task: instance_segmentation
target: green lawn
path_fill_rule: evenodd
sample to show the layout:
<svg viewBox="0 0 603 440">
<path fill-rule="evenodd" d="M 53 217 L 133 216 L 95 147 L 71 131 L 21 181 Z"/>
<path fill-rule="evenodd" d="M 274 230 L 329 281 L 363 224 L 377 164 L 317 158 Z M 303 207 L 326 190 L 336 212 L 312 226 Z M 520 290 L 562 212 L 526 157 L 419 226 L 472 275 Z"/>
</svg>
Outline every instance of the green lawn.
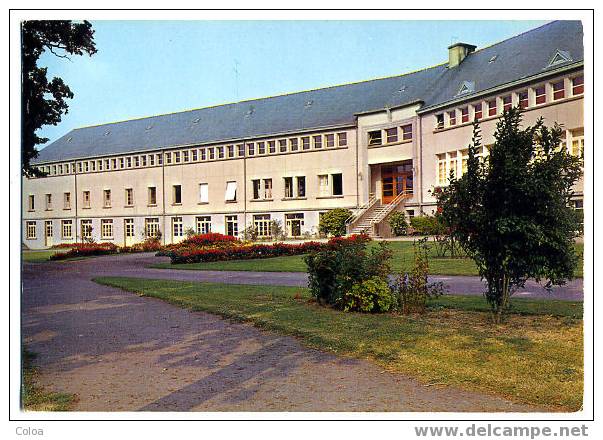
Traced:
<svg viewBox="0 0 603 440">
<path fill-rule="evenodd" d="M 301 256 L 288 256 L 265 259 L 224 261 L 205 263 L 183 264 L 174 264 L 166 263 L 153 265 L 152 267 L 160 268 L 193 270 L 246 271 L 289 272 L 306 272 L 306 267 Z M 474 276 L 478 275 L 476 266 L 471 259 L 463 258 L 436 258 L 432 256 L 430 260 L 430 274 L 435 275 L 465 275 Z M 397 241 L 389 243 L 393 253 L 393 271 L 408 270 L 412 267 L 414 255 L 412 242 Z M 576 244 L 576 250 L 582 257 L 583 253 L 583 244 Z M 582 265 L 575 272 L 575 277 L 582 277 Z"/>
<path fill-rule="evenodd" d="M 583 382 L 583 345 L 582 320 L 575 317 L 581 315 L 581 305 L 573 302 L 513 300 L 514 313 L 508 314 L 504 324 L 493 326 L 480 297 L 445 297 L 432 302 L 427 314 L 410 316 L 345 313 L 317 305 L 311 301 L 307 289 L 291 287 L 238 285 L 104 277 L 94 281 L 144 295 L 158 298 L 195 311 L 208 311 L 234 320 L 249 322 L 259 327 L 298 337 L 306 345 L 326 351 L 371 360 L 388 370 L 413 376 L 425 383 L 453 385 L 504 396 L 514 400 L 546 406 L 556 410 L 578 411 L 582 404 Z"/>
<path fill-rule="evenodd" d="M 22 397 L 22 406 L 24 411 L 66 411 L 70 410 L 75 400 L 75 396 L 71 394 L 50 392 L 46 391 L 37 384 L 37 368 L 31 364 L 36 355 L 24 349 L 23 354 L 23 374 Z"/>
<path fill-rule="evenodd" d="M 22 258 L 24 262 L 31 262 L 36 263 L 49 261 L 50 256 L 56 253 L 56 250 L 45 250 L 41 251 L 22 251 Z"/>
</svg>

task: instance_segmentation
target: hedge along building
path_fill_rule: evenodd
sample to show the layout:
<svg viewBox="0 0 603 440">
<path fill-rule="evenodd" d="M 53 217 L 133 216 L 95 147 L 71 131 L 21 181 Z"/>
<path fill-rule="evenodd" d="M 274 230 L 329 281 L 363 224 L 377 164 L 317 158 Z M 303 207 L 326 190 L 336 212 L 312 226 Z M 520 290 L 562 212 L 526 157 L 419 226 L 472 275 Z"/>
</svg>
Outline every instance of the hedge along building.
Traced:
<svg viewBox="0 0 603 440">
<path fill-rule="evenodd" d="M 164 243 L 178 242 L 190 227 L 201 234 L 209 231 L 238 235 L 249 225 L 255 226 L 261 238 L 270 234 L 270 221 L 279 219 L 289 237 L 316 232 L 321 212 L 340 207 L 354 210 L 348 230 L 388 235 L 385 218 L 396 209 L 411 216 L 434 212 L 433 188 L 446 184 L 451 169 L 457 176 L 465 172 L 467 151 L 472 132 L 471 122 L 478 118 L 482 124 L 484 156 L 492 143 L 496 122 L 506 107 L 519 106 L 525 109 L 524 124 L 531 124 L 542 115 L 550 125 L 556 120 L 565 127 L 564 147 L 579 155 L 583 149 L 583 35 L 580 21 L 556 21 L 480 50 L 461 42 L 448 47 L 448 62 L 404 75 L 164 115 L 75 129 L 43 149 L 35 162 L 48 176 L 23 180 L 23 241 L 30 249 L 91 239 L 129 245 L 161 231 Z M 576 208 L 582 207 L 583 182 L 577 183 L 575 195 Z"/>
</svg>

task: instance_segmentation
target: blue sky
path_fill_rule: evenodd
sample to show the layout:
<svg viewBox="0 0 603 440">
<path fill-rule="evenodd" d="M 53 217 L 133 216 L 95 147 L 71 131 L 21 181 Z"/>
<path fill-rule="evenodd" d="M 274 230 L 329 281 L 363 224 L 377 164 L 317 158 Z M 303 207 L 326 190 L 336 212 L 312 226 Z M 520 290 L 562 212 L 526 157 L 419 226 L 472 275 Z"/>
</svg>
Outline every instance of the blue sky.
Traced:
<svg viewBox="0 0 603 440">
<path fill-rule="evenodd" d="M 461 41 L 477 45 L 478 49 L 541 25 L 543 21 L 93 21 L 98 52 L 93 56 L 71 57 L 71 61 L 44 54 L 38 64 L 48 66 L 49 76 L 61 76 L 76 96 L 69 103 L 69 112 L 58 126 L 43 127 L 39 134 L 51 138 L 48 144 L 74 128 L 255 98 L 405 73 L 444 62 L 447 58 L 447 47 L 454 42 Z"/>
</svg>

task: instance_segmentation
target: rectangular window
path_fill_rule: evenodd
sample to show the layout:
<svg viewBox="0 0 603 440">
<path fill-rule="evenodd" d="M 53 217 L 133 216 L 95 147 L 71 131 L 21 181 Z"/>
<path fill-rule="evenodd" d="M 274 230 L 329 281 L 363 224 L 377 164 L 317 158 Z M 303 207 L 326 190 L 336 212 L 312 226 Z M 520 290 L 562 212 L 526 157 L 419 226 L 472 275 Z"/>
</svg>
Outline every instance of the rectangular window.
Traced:
<svg viewBox="0 0 603 440">
<path fill-rule="evenodd" d="M 132 166 L 132 158 L 130 157 L 128 157 L 126 158 L 127 168 L 131 168 Z"/>
<path fill-rule="evenodd" d="M 65 192 L 64 195 L 64 209 L 66 210 L 70 210 L 71 208 L 71 201 L 70 192 Z"/>
<path fill-rule="evenodd" d="M 306 185 L 305 176 L 298 176 L 296 177 L 297 183 L 297 197 L 306 197 Z"/>
<path fill-rule="evenodd" d="M 557 100 L 562 99 L 565 97 L 564 84 L 564 80 L 560 80 L 552 84 L 553 92 L 553 100 Z"/>
<path fill-rule="evenodd" d="M 381 130 L 377 130 L 373 131 L 369 131 L 368 134 L 368 146 L 377 146 L 382 145 L 382 137 Z"/>
<path fill-rule="evenodd" d="M 333 187 L 332 195 L 338 196 L 343 195 L 343 183 L 342 176 L 341 172 L 336 174 L 332 174 L 332 189 Z"/>
<path fill-rule="evenodd" d="M 193 149 L 192 151 L 191 149 L 191 160 L 194 162 L 198 161 L 198 151 L 197 149 Z"/>
<path fill-rule="evenodd" d="M 461 121 L 462 123 L 466 123 L 469 122 L 469 111 L 468 107 L 465 107 L 461 109 Z"/>
<path fill-rule="evenodd" d="M 390 143 L 397 142 L 398 140 L 398 132 L 397 127 L 392 127 L 394 128 L 389 128 L 385 129 L 386 139 L 386 143 Z"/>
<path fill-rule="evenodd" d="M 265 154 L 266 150 L 265 146 L 265 142 L 259 142 L 257 143 L 258 149 L 258 154 L 262 155 Z"/>
<path fill-rule="evenodd" d="M 249 156 L 254 156 L 255 154 L 255 144 L 253 143 L 248 143 L 247 146 L 247 151 Z"/>
<path fill-rule="evenodd" d="M 573 130 L 571 133 L 571 145 L 570 154 L 578 157 L 582 158 L 584 153 L 584 132 L 583 128 L 578 130 Z"/>
<path fill-rule="evenodd" d="M 315 149 L 321 149 L 322 147 L 322 135 L 315 135 L 317 136 L 313 136 L 313 145 Z"/>
<path fill-rule="evenodd" d="M 53 209 L 52 202 L 52 194 L 45 194 L 45 196 L 46 210 L 48 211 Z"/>
<path fill-rule="evenodd" d="M 172 231 L 173 237 L 182 237 L 183 235 L 183 226 L 182 217 L 173 217 L 172 220 Z"/>
<path fill-rule="evenodd" d="M 140 165 L 140 161 L 139 156 L 135 156 L 134 161 L 134 163 L 135 167 L 139 167 Z"/>
<path fill-rule="evenodd" d="M 237 183 L 236 181 L 230 181 L 226 183 L 225 200 L 229 202 L 233 202 L 236 201 Z"/>
<path fill-rule="evenodd" d="M 449 126 L 453 126 L 456 125 L 456 111 L 454 110 L 449 112 L 448 111 L 449 125 Z"/>
<path fill-rule="evenodd" d="M 58 167 L 58 173 L 61 174 L 63 173 L 63 167 L 61 163 Z"/>
<path fill-rule="evenodd" d="M 159 236 L 160 235 L 159 222 L 159 218 L 145 218 L 145 236 L 148 238 L 155 238 Z"/>
<path fill-rule="evenodd" d="M 65 239 L 71 239 L 73 238 L 72 231 L 72 220 L 62 220 L 61 223 L 61 228 L 62 238 Z"/>
<path fill-rule="evenodd" d="M 36 222 L 34 221 L 27 221 L 26 224 L 26 238 L 31 240 L 36 239 Z"/>
<path fill-rule="evenodd" d="M 156 187 L 148 187 L 148 205 L 151 206 L 156 206 L 157 202 L 157 192 Z"/>
<path fill-rule="evenodd" d="M 134 225 L 134 219 L 130 218 L 124 220 L 125 237 L 127 238 L 131 238 L 135 236 Z"/>
<path fill-rule="evenodd" d="M 528 108 L 529 104 L 528 95 L 528 91 L 526 90 L 518 93 L 519 108 L 524 109 Z"/>
<path fill-rule="evenodd" d="M 270 214 L 260 214 L 253 216 L 253 224 L 259 238 L 271 237 L 271 221 Z"/>
<path fill-rule="evenodd" d="M 289 142 L 290 151 L 297 151 L 298 149 L 298 138 L 291 138 L 290 137 Z"/>
<path fill-rule="evenodd" d="M 84 161 L 85 168 L 85 172 L 89 172 L 89 163 L 87 160 L 85 163 Z M 56 174 L 56 167 L 55 165 L 53 172 L 53 174 Z"/>
<path fill-rule="evenodd" d="M 329 175 L 320 175 L 318 176 L 319 196 L 324 197 L 328 196 L 329 195 L 328 176 Z"/>
<path fill-rule="evenodd" d="M 468 161 L 468 149 L 466 149 L 461 151 L 461 167 L 460 176 L 464 175 L 467 171 Z"/>
<path fill-rule="evenodd" d="M 196 218 L 196 233 L 199 234 L 207 234 L 211 232 L 211 216 L 199 216 L 197 217 Z"/>
<path fill-rule="evenodd" d="M 245 155 L 245 145 L 243 144 L 238 144 L 237 147 L 237 151 L 238 157 L 244 157 Z"/>
<path fill-rule="evenodd" d="M 436 117 L 436 129 L 443 129 L 444 127 L 444 115 L 442 114 L 437 114 Z"/>
<path fill-rule="evenodd" d="M 172 154 L 174 154 L 174 163 L 180 163 L 181 159 L 181 156 L 179 151 L 176 151 Z"/>
<path fill-rule="evenodd" d="M 199 203 L 203 203 L 204 204 L 209 203 L 208 183 L 200 183 L 199 186 Z"/>
<path fill-rule="evenodd" d="M 340 132 L 342 133 L 338 133 L 338 146 L 342 147 L 347 145 L 347 133 L 345 132 Z"/>
<path fill-rule="evenodd" d="M 124 158 L 119 158 L 119 168 L 122 169 L 123 169 L 125 165 Z"/>
<path fill-rule="evenodd" d="M 309 150 L 310 148 L 310 138 L 306 136 L 301 138 L 302 140 L 302 149 L 305 150 Z"/>
<path fill-rule="evenodd" d="M 83 171 L 82 162 L 78 162 L 78 173 L 82 173 Z M 53 173 L 54 175 L 54 172 Z"/>
<path fill-rule="evenodd" d="M 502 98 L 503 106 L 503 111 L 507 111 L 511 109 L 512 107 L 512 97 L 511 95 L 507 95 Z"/>
<path fill-rule="evenodd" d="M 327 134 L 325 137 L 326 143 L 326 147 L 329 148 L 335 147 L 335 135 L 333 134 Z"/>
<path fill-rule="evenodd" d="M 105 168 L 106 170 L 110 170 L 110 159 L 105 159 Z"/>
<path fill-rule="evenodd" d="M 238 219 L 236 215 L 227 215 L 229 216 L 225 216 L 226 230 L 226 235 L 234 237 L 238 237 Z"/>
<path fill-rule="evenodd" d="M 182 202 L 182 194 L 181 185 L 173 185 L 172 194 L 172 204 L 175 205 L 180 205 Z"/>
<path fill-rule="evenodd" d="M 293 178 L 291 177 L 285 177 L 284 180 L 284 197 L 287 198 L 292 198 L 294 197 L 293 190 Z"/>
<path fill-rule="evenodd" d="M 80 230 L 81 238 L 84 240 L 90 240 L 92 237 L 92 220 L 88 219 L 86 220 L 81 220 L 80 225 Z"/>
<path fill-rule="evenodd" d="M 90 162 L 91 171 L 96 171 L 96 163 L 94 160 Z M 59 173 L 62 174 L 62 167 L 63 166 L 59 165 Z"/>
<path fill-rule="evenodd" d="M 84 191 L 83 190 L 82 195 L 83 208 L 90 208 L 90 191 Z"/>
<path fill-rule="evenodd" d="M 545 85 L 534 88 L 535 100 L 535 104 L 538 105 L 546 103 L 546 90 Z"/>
<path fill-rule="evenodd" d="M 217 152 L 219 160 L 224 158 L 224 147 L 217 147 Z"/>
<path fill-rule="evenodd" d="M 273 198 L 272 193 L 272 179 L 264 179 L 264 198 L 270 200 Z"/>
<path fill-rule="evenodd" d="M 402 140 L 404 141 L 408 141 L 412 140 L 413 136 L 412 129 L 412 125 L 410 124 L 408 124 L 401 127 L 402 131 Z"/>
<path fill-rule="evenodd" d="M 128 206 L 133 206 L 134 204 L 133 193 L 133 189 L 131 188 L 126 188 L 125 191 L 125 205 Z"/>
<path fill-rule="evenodd" d="M 287 152 L 287 142 L 285 139 L 281 139 L 278 141 L 279 147 L 279 152 L 283 153 Z"/>
<path fill-rule="evenodd" d="M 209 148 L 208 151 L 208 159 L 210 160 L 214 160 L 215 157 L 214 148 Z"/>
<path fill-rule="evenodd" d="M 111 219 L 101 219 L 101 238 L 104 239 L 113 239 L 113 220 Z"/>
<path fill-rule="evenodd" d="M 572 95 L 575 96 L 580 95 L 584 93 L 584 79 L 583 74 L 572 79 Z"/>
<path fill-rule="evenodd" d="M 488 109 L 488 116 L 496 116 L 497 114 L 497 103 L 496 99 L 492 99 L 492 100 L 487 101 Z"/>
<path fill-rule="evenodd" d="M 274 141 L 268 141 L 268 145 L 269 153 L 272 154 L 276 153 L 276 142 Z"/>
<path fill-rule="evenodd" d="M 111 160 L 112 164 L 112 169 L 117 169 L 117 159 L 115 158 Z"/>
<path fill-rule="evenodd" d="M 149 164 L 150 166 L 154 166 L 155 164 L 155 155 L 151 154 L 148 159 L 149 159 Z"/>
<path fill-rule="evenodd" d="M 228 145 L 227 148 L 227 157 L 229 158 L 233 158 L 234 156 L 234 145 Z"/>
<path fill-rule="evenodd" d="M 109 189 L 107 189 L 103 191 L 103 205 L 106 209 L 107 208 L 111 207 L 111 190 Z"/>
<path fill-rule="evenodd" d="M 438 180 L 438 185 L 443 186 L 441 185 L 446 185 L 447 181 L 446 164 L 446 154 L 440 154 L 436 156 L 438 157 L 437 163 L 438 171 L 437 175 L 438 177 L 437 182 Z"/>
<path fill-rule="evenodd" d="M 147 165 L 147 157 L 146 155 L 142 155 L 141 157 L 140 155 L 141 162 L 141 166 L 146 167 Z"/>
<path fill-rule="evenodd" d="M 200 152 L 201 160 L 203 161 L 207 160 L 207 154 L 206 149 L 201 149 Z"/>
<path fill-rule="evenodd" d="M 302 235 L 302 227 L 304 223 L 304 213 L 291 213 L 289 214 L 285 214 L 285 220 L 286 226 L 287 236 L 292 237 L 298 237 Z"/>
<path fill-rule="evenodd" d="M 256 179 L 252 180 L 253 200 L 259 200 L 260 198 L 260 194 L 261 180 L 259 179 Z"/>
</svg>

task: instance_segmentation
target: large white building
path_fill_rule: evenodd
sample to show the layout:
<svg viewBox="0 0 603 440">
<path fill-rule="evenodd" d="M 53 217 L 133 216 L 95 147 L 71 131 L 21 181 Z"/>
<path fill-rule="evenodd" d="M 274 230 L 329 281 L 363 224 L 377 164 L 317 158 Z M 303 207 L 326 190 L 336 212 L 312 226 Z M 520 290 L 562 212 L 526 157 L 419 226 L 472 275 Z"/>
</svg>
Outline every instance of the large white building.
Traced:
<svg viewBox="0 0 603 440">
<path fill-rule="evenodd" d="M 580 21 L 556 21 L 480 50 L 463 42 L 448 47 L 448 61 L 423 70 L 392 77 L 145 118 L 75 129 L 43 149 L 34 164 L 48 173 L 46 177 L 23 180 L 23 243 L 30 248 L 42 248 L 57 244 L 79 242 L 88 238 L 127 246 L 161 231 L 165 243 L 180 241 L 189 227 L 201 233 L 210 231 L 236 235 L 249 225 L 255 225 L 261 236 L 269 234 L 269 221 L 280 220 L 290 237 L 316 233 L 321 212 L 342 206 L 358 213 L 349 230 L 388 235 L 386 216 L 395 209 L 412 216 L 434 211 L 435 202 L 431 190 L 445 184 L 451 168 L 459 175 L 464 173 L 474 118 L 482 122 L 484 151 L 492 142 L 496 122 L 506 107 L 519 106 L 525 110 L 524 121 L 529 125 L 542 115 L 549 124 L 560 122 L 566 130 L 565 146 L 574 154 L 581 154 L 584 147 L 583 102 L 583 35 Z M 583 182 L 576 186 L 575 207 L 582 207 Z"/>
</svg>

